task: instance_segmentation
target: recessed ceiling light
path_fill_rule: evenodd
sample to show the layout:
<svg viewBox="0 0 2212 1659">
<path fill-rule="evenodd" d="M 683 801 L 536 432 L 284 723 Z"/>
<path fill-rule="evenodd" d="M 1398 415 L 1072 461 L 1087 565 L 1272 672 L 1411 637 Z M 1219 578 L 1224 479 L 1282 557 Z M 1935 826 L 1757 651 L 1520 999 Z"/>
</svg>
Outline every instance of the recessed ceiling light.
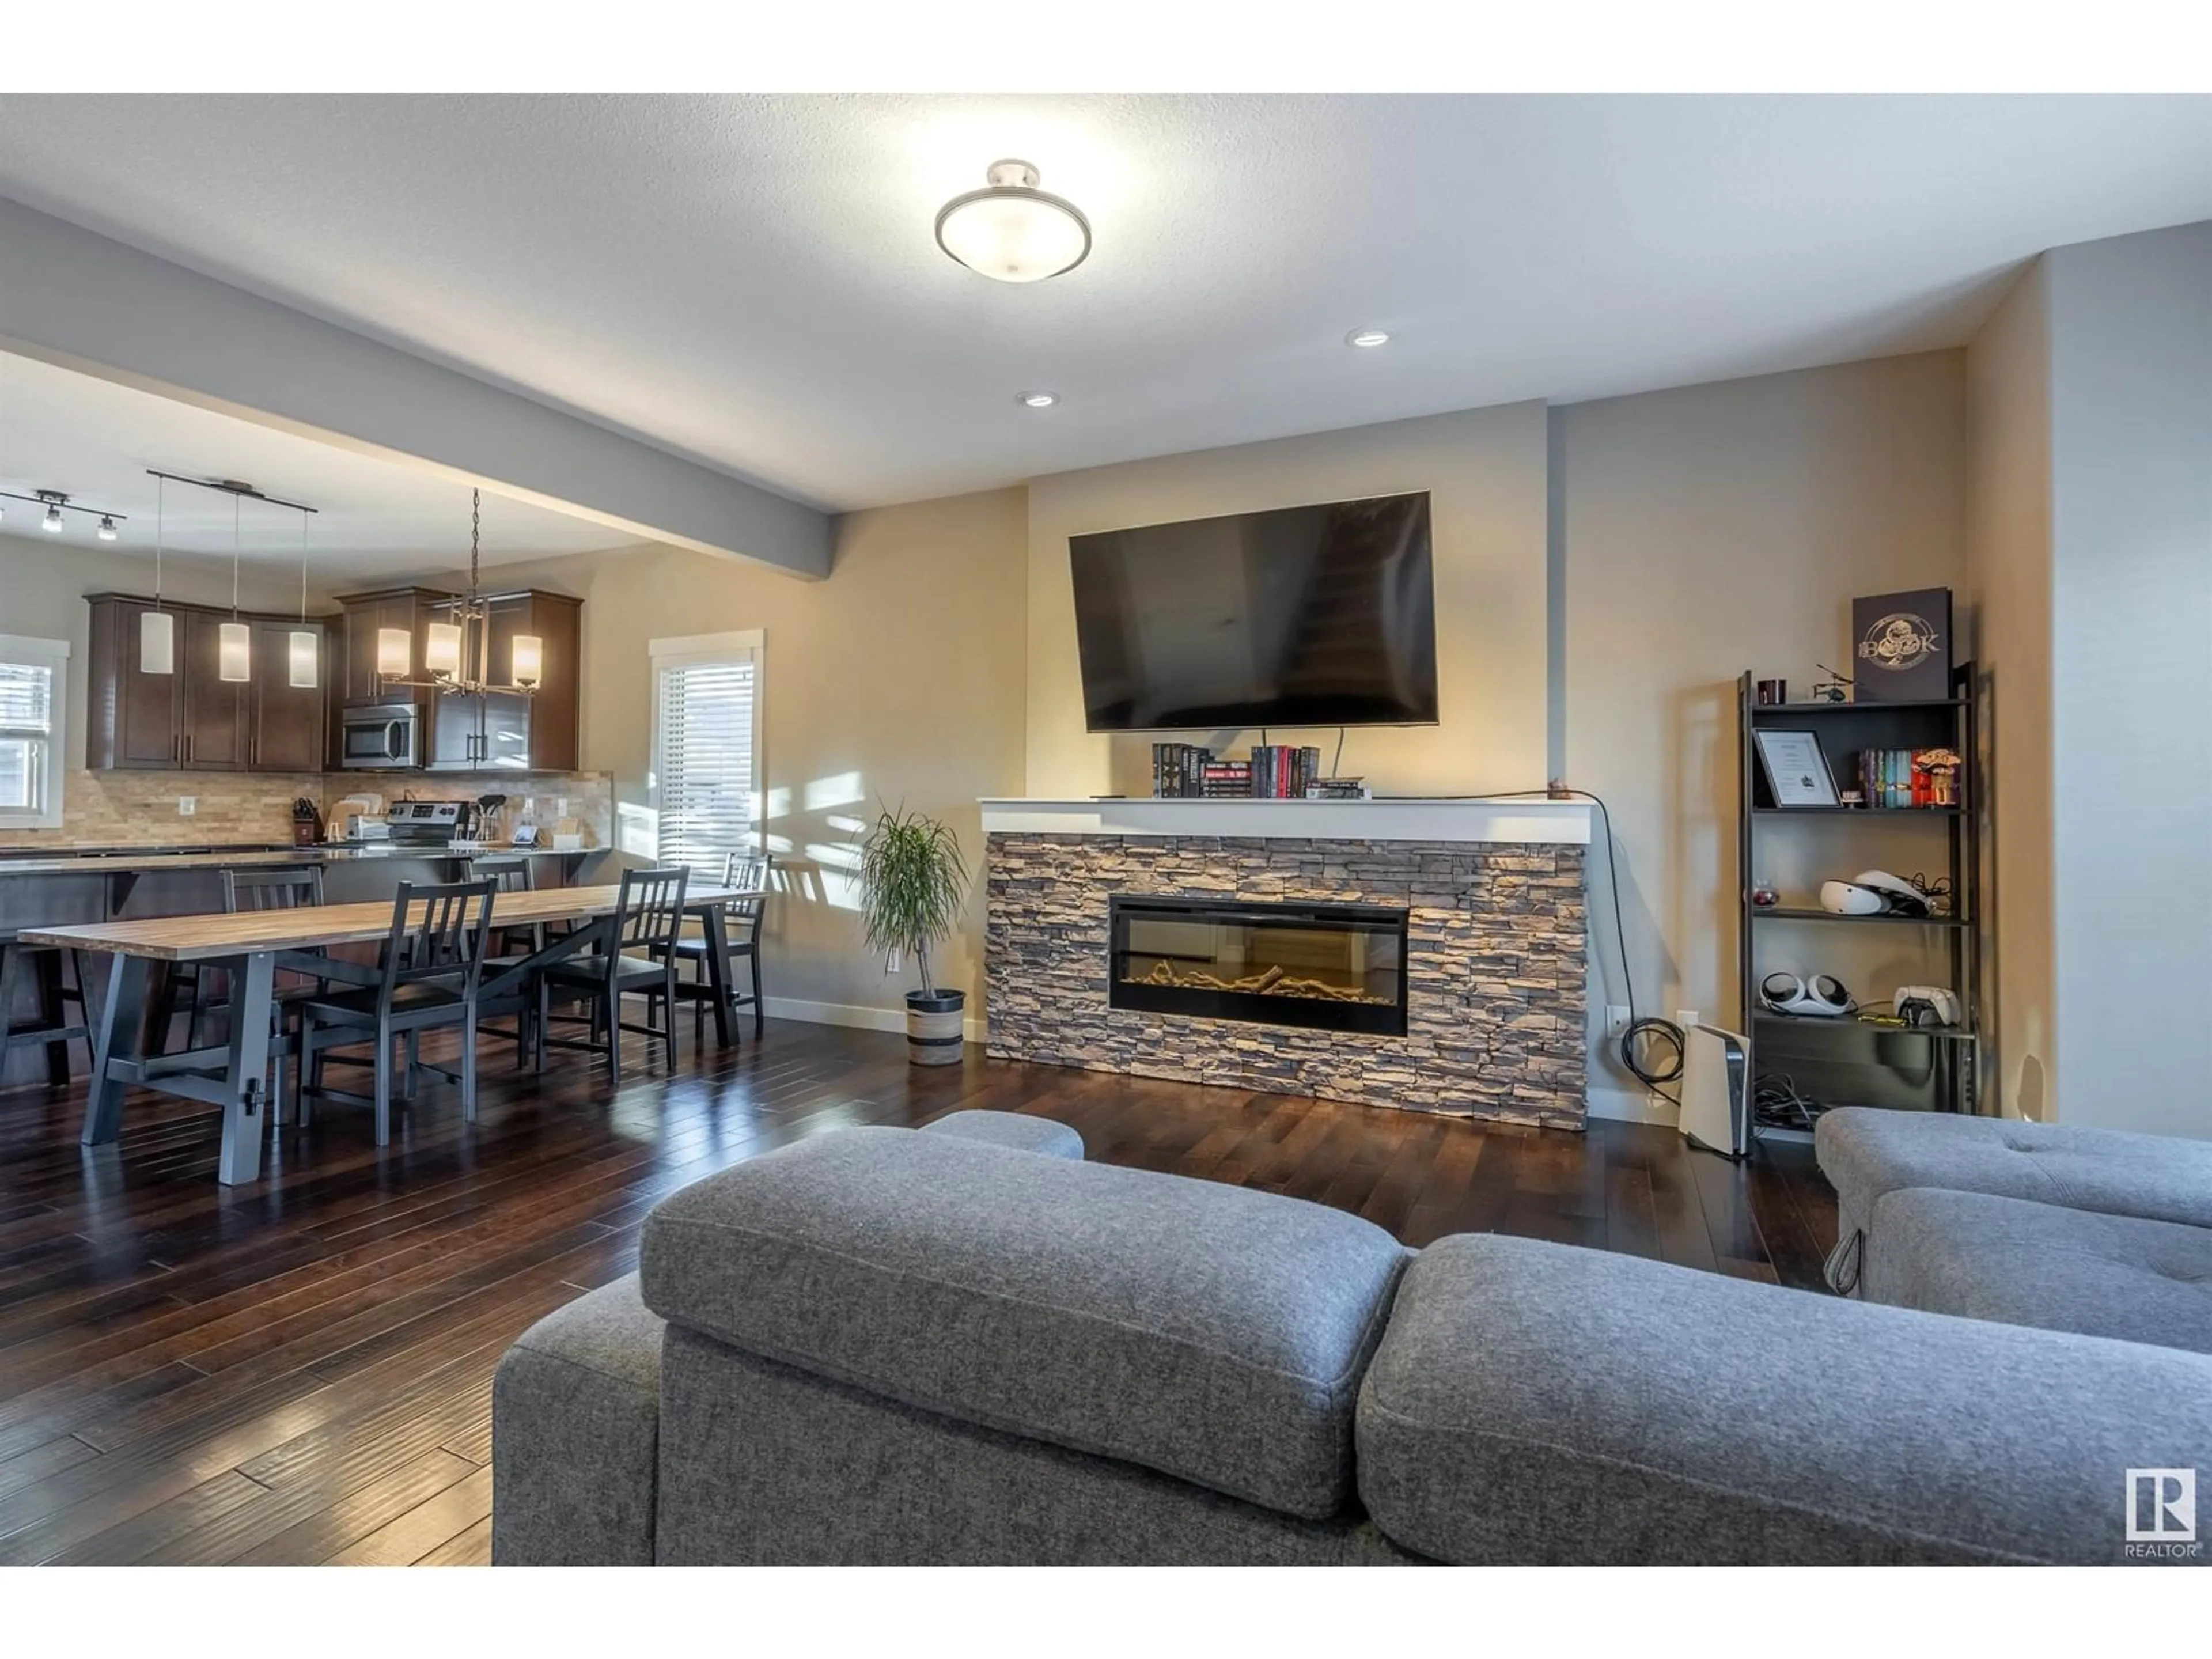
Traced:
<svg viewBox="0 0 2212 1659">
<path fill-rule="evenodd" d="M 1072 270 L 1086 258 L 1092 244 L 1088 221 L 1071 203 L 1041 191 L 1039 169 L 1025 161 L 1009 159 L 993 163 L 987 170 L 987 187 L 955 198 L 940 210 L 935 223 L 936 240 L 948 256 L 975 271 L 999 281 L 1024 283 L 1043 280 Z"/>
<path fill-rule="evenodd" d="M 1058 394 L 1048 391 L 1033 390 L 1018 393 L 1018 399 L 1023 405 L 1033 409 L 1045 409 L 1054 405 L 1059 400 Z"/>
<path fill-rule="evenodd" d="M 1346 343 L 1356 348 L 1375 348 L 1384 344 L 1391 338 L 1388 332 L 1379 329 L 1364 328 L 1352 331 L 1346 337 Z"/>
</svg>

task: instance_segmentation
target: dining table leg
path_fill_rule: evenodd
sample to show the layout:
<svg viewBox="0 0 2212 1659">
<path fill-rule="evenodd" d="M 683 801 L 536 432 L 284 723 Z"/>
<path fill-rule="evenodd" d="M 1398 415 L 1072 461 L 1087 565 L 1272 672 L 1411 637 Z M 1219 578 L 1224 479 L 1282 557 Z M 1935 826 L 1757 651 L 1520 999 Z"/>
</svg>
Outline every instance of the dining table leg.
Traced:
<svg viewBox="0 0 2212 1659">
<path fill-rule="evenodd" d="M 732 1043 L 731 990 L 724 910 L 719 904 L 704 908 L 701 915 L 705 943 L 709 995 L 712 1001 L 718 1046 L 726 1048 Z"/>
<path fill-rule="evenodd" d="M 232 965 L 231 1025 L 218 1178 L 222 1185 L 246 1184 L 259 1178 L 264 1149 L 269 1052 L 270 1047 L 275 960 L 275 952 L 260 951 Z"/>
<path fill-rule="evenodd" d="M 141 1058 L 144 1012 L 152 963 L 148 958 L 119 953 L 112 956 L 109 988 L 101 1008 L 81 1142 L 87 1146 L 112 1143 L 119 1133 L 122 1102 L 127 1084 L 110 1075 L 110 1060 L 130 1061 Z"/>
</svg>

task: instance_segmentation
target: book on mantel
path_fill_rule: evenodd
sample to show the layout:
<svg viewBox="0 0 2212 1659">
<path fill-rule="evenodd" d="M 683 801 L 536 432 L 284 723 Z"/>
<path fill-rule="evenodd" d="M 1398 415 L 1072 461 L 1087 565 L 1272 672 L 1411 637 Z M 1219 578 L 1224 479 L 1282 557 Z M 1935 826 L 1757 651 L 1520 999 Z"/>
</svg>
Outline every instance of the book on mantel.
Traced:
<svg viewBox="0 0 2212 1659">
<path fill-rule="evenodd" d="M 1153 793 L 1163 798 L 1254 799 L 1303 799 L 1320 781 L 1321 750 L 1317 748 L 1276 744 L 1255 745 L 1245 760 L 1218 760 L 1211 750 L 1197 745 L 1170 742 L 1153 744 Z"/>
</svg>

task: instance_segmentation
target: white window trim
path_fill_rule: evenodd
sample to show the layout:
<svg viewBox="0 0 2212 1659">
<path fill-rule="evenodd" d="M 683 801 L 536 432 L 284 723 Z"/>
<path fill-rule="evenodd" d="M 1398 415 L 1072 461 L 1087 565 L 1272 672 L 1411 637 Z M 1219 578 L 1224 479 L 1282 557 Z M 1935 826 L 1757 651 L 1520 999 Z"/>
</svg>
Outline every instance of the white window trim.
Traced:
<svg viewBox="0 0 2212 1659">
<path fill-rule="evenodd" d="M 725 661 L 749 654 L 754 661 L 755 678 L 750 739 L 755 775 L 750 809 L 755 853 L 766 849 L 765 798 L 767 769 L 764 747 L 765 630 L 750 629 L 696 635 L 657 637 L 648 640 L 652 694 L 649 702 L 647 805 L 654 817 L 657 853 L 658 822 L 662 808 L 659 712 L 660 702 L 659 674 L 663 669 Z"/>
<path fill-rule="evenodd" d="M 0 808 L 0 829 L 54 829 L 64 824 L 64 797 L 71 751 L 69 718 L 70 691 L 69 672 L 71 646 L 69 641 L 0 634 L 0 660 L 46 665 L 52 668 L 54 678 L 52 728 L 48 735 L 48 786 L 44 809 L 34 812 Z"/>
</svg>

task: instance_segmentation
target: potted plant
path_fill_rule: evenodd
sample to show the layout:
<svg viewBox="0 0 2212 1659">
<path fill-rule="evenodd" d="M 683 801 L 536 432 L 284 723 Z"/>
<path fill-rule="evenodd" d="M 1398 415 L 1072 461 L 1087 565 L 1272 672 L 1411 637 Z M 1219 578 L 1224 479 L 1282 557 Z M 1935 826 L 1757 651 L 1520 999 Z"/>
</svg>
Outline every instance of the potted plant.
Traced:
<svg viewBox="0 0 2212 1659">
<path fill-rule="evenodd" d="M 930 952 L 960 925 L 969 874 L 957 837 L 947 826 L 921 813 L 884 809 L 862 842 L 860 871 L 861 913 L 867 946 L 875 951 L 909 953 L 921 984 L 906 994 L 909 1060 L 921 1065 L 958 1064 L 963 1052 L 964 991 L 937 986 L 931 971 Z"/>
</svg>

